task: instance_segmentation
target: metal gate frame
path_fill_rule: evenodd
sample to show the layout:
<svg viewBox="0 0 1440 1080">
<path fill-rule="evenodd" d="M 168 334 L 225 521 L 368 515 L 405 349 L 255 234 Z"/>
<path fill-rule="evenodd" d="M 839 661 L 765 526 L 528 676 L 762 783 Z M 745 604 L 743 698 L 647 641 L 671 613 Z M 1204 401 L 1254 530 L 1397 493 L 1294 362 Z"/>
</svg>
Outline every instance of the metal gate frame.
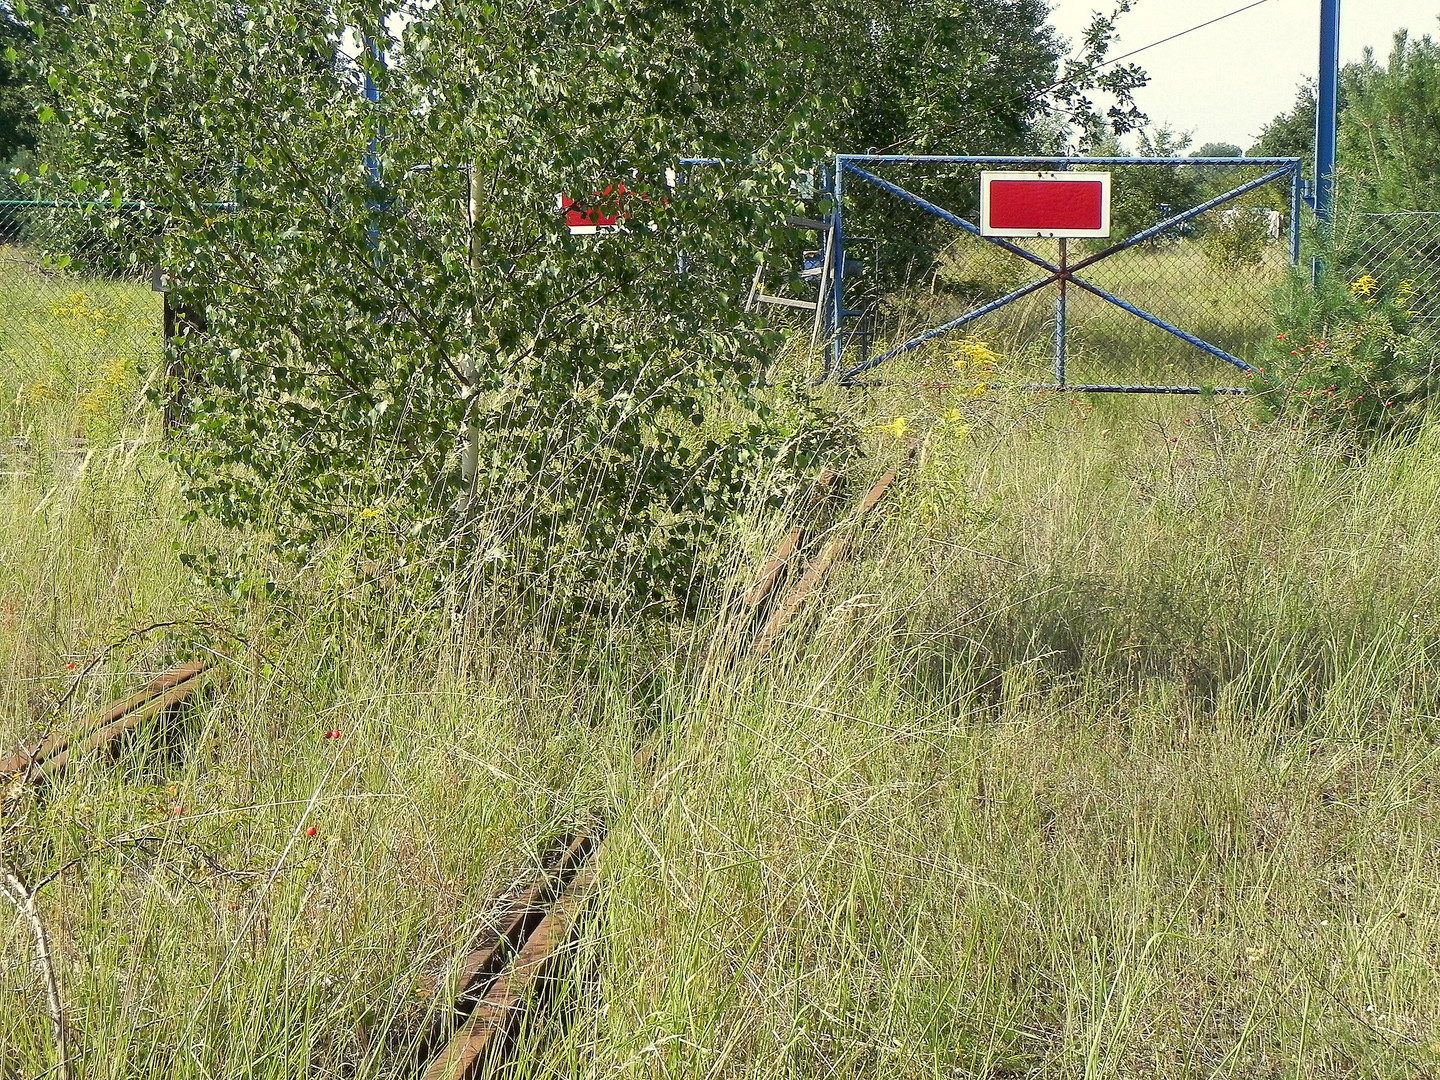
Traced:
<svg viewBox="0 0 1440 1080">
<path fill-rule="evenodd" d="M 1076 385 L 1066 383 L 1066 346 L 1068 333 L 1065 290 L 1071 284 L 1246 372 L 1254 372 L 1252 365 L 1077 276 L 1079 272 L 1107 258 L 1145 242 L 1263 186 L 1288 177 L 1291 189 L 1289 241 L 1291 266 L 1298 264 L 1305 189 L 1300 158 L 1009 157 L 983 156 L 836 154 L 832 174 L 832 204 L 826 262 L 844 268 L 844 184 L 847 175 L 887 192 L 968 233 L 1009 252 L 1045 271 L 1047 276 L 934 329 L 922 333 L 878 357 L 867 358 L 846 370 L 843 357 L 852 332 L 845 329 L 845 320 L 861 314 L 844 309 L 844 273 L 826 274 L 819 302 L 826 307 L 826 325 L 831 335 L 825 371 L 820 382 L 834 380 L 843 385 L 853 384 L 857 377 L 935 338 L 951 332 L 1053 284 L 1058 284 L 1054 344 L 1056 382 L 1032 385 L 1030 389 L 1096 393 L 1247 394 L 1247 387 Z M 979 226 L 862 167 L 887 164 L 945 164 L 1010 166 L 1026 169 L 1060 171 L 1079 166 L 1257 166 L 1269 170 L 1263 175 L 1071 264 L 1056 264 L 1002 238 L 982 235 Z"/>
</svg>

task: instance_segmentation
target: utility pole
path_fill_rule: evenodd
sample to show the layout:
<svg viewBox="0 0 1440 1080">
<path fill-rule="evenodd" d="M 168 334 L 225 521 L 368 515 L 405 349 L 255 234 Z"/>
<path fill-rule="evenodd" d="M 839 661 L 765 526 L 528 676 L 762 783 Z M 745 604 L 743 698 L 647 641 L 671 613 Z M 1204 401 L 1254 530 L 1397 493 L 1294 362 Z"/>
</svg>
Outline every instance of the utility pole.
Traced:
<svg viewBox="0 0 1440 1080">
<path fill-rule="evenodd" d="M 1334 220 L 1334 174 L 1336 162 L 1338 117 L 1340 0 L 1321 0 L 1321 24 L 1315 172 L 1315 194 L 1314 207 L 1318 221 L 1327 226 Z"/>
</svg>

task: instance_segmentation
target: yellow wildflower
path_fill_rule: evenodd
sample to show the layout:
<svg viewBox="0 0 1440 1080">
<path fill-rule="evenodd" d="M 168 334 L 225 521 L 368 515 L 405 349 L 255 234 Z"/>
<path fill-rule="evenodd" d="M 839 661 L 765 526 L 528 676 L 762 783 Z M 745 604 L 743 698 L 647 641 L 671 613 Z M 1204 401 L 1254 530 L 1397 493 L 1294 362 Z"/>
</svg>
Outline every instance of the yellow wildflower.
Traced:
<svg viewBox="0 0 1440 1080">
<path fill-rule="evenodd" d="M 984 383 L 979 383 L 970 391 L 969 396 L 972 397 L 978 397 L 983 395 L 988 389 L 988 384 Z"/>
<path fill-rule="evenodd" d="M 1002 356 L 993 350 L 988 342 L 972 337 L 966 337 L 956 343 L 956 350 L 960 355 L 954 362 L 957 369 L 963 371 L 967 363 L 982 366 L 995 366 L 1003 360 Z"/>
<path fill-rule="evenodd" d="M 945 429 L 946 434 L 952 438 L 962 438 L 966 436 L 971 428 L 963 420 L 963 414 L 957 409 L 952 408 L 944 411 L 940 416 L 940 420 Z"/>
<path fill-rule="evenodd" d="M 897 440 L 903 438 L 905 432 L 908 426 L 908 418 L 901 416 L 893 419 L 890 423 L 886 424 L 877 425 L 876 430 L 889 434 Z"/>
<path fill-rule="evenodd" d="M 1379 281 L 1370 274 L 1366 274 L 1350 284 L 1349 288 L 1353 296 L 1370 297 L 1380 285 Z"/>
<path fill-rule="evenodd" d="M 358 519 L 367 521 L 377 519 L 382 512 L 376 507 L 367 507 L 358 513 Z"/>
</svg>

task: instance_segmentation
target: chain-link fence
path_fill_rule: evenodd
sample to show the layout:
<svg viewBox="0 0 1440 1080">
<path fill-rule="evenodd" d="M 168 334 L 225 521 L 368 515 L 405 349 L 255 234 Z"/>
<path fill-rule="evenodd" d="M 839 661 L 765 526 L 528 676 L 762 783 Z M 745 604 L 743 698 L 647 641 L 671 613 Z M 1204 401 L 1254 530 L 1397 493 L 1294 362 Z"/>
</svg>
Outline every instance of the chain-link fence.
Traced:
<svg viewBox="0 0 1440 1080">
<path fill-rule="evenodd" d="M 51 438 L 97 439 L 112 433 L 136 406 L 141 386 L 155 376 L 162 348 L 162 298 L 152 290 L 149 268 L 138 265 L 130 252 L 144 248 L 115 238 L 146 226 L 134 209 L 62 199 L 29 199 L 12 183 L 0 184 L 0 372 L 0 392 L 12 405 L 10 438 L 24 441 L 38 437 L 41 429 Z"/>
<path fill-rule="evenodd" d="M 1273 332 L 1272 297 L 1291 268 L 1294 164 L 1177 161 L 1079 164 L 1073 168 L 1109 171 L 1112 177 L 1112 236 L 1102 240 L 1069 240 L 1065 254 L 1070 266 L 1177 218 L 1149 239 L 1088 264 L 1077 277 L 1157 319 L 1152 322 L 1072 283 L 1067 290 L 1066 385 L 1232 386 L 1244 381 L 1236 366 L 1158 325 L 1163 322 L 1248 364 Z M 844 224 L 847 258 L 865 264 L 852 285 L 847 271 L 845 308 L 859 312 L 842 369 L 860 361 L 860 353 L 883 357 L 931 329 L 951 323 L 1047 276 L 1045 269 L 938 216 L 857 174 L 845 181 Z M 1055 381 L 1056 288 L 1051 284 L 887 362 L 873 374 L 892 379 L 974 379 L 1050 384 Z M 942 163 L 859 160 L 872 175 L 972 223 L 977 220 L 981 171 L 1048 168 L 1031 162 Z M 1026 238 L 1013 243 L 1054 266 L 1061 261 L 1060 241 Z M 1183 216 L 1238 190 L 1247 190 L 1194 216 Z"/>
<path fill-rule="evenodd" d="M 1440 213 L 1434 212 L 1355 213 L 1337 232 L 1337 268 L 1347 281 L 1355 281 L 1367 275 L 1382 283 L 1408 283 L 1408 303 L 1416 321 L 1432 329 L 1440 325 Z"/>
</svg>

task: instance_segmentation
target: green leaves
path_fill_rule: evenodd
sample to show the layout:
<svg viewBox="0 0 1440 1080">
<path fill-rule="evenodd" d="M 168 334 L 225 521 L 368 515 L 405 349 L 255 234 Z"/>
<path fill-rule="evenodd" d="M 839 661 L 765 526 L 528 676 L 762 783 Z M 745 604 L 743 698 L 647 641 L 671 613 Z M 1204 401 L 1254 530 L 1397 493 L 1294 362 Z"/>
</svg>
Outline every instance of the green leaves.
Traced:
<svg viewBox="0 0 1440 1080">
<path fill-rule="evenodd" d="M 1325 253 L 1330 269 L 1315 288 L 1305 276 L 1296 273 L 1280 298 L 1277 313 L 1278 332 L 1254 381 L 1254 396 L 1265 414 L 1294 424 L 1337 432 L 1358 447 L 1381 437 L 1413 434 L 1428 414 L 1431 400 L 1440 389 L 1440 372 L 1433 334 L 1414 315 L 1415 283 L 1394 273 L 1344 272 L 1344 253 L 1332 248 Z"/>
<path fill-rule="evenodd" d="M 1371 210 L 1431 210 L 1440 196 L 1440 131 L 1433 120 L 1440 108 L 1440 43 L 1427 36 L 1414 41 L 1403 31 L 1397 34 L 1388 61 L 1383 67 L 1370 58 L 1363 64 L 1349 65 L 1344 74 L 1340 161 Z"/>
<path fill-rule="evenodd" d="M 677 604 L 703 563 L 718 558 L 735 515 L 771 485 L 775 468 L 802 468 L 794 423 L 763 418 L 775 339 L 738 308 L 759 248 L 787 207 L 806 126 L 787 116 L 784 141 L 753 127 L 780 75 L 736 78 L 735 42 L 713 28 L 734 15 L 723 3 L 566 4 L 544 12 L 448 3 L 384 44 L 393 66 L 370 69 L 383 90 L 377 107 L 362 98 L 357 66 L 335 51 L 347 25 L 378 25 L 377 12 L 249 6 L 243 18 L 200 0 L 181 0 L 77 26 L 59 79 L 74 150 L 67 175 L 161 208 L 156 228 L 129 232 L 126 241 L 181 282 L 175 301 L 209 316 L 208 334 L 185 344 L 190 431 L 175 447 L 194 499 L 219 521 L 271 537 L 274 549 L 301 560 L 346 536 L 360 513 L 404 526 L 366 528 L 363 543 L 409 563 L 476 575 L 512 599 L 578 605 Z M 556 201 L 561 194 L 620 213 L 625 227 L 613 235 L 571 236 Z M 673 190 L 665 178 L 681 156 L 726 159 L 727 166 L 696 168 Z M 363 165 L 374 138 L 384 184 L 372 183 Z M 692 270 L 675 272 L 682 250 Z"/>
</svg>

